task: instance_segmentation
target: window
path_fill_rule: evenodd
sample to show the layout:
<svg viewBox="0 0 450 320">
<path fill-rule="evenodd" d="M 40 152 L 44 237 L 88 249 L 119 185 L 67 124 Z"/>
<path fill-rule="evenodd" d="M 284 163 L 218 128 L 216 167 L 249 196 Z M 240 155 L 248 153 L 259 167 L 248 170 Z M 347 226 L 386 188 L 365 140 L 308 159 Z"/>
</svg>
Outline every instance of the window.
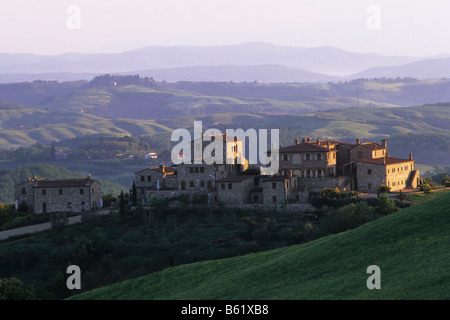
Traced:
<svg viewBox="0 0 450 320">
<path fill-rule="evenodd" d="M 204 173 L 204 169 L 206 169 L 204 167 L 200 167 L 200 173 Z"/>
<path fill-rule="evenodd" d="M 308 168 L 308 170 L 306 170 L 306 177 L 309 178 L 311 177 L 311 172 Z"/>
<path fill-rule="evenodd" d="M 68 209 L 72 208 L 72 203 L 70 202 L 67 203 L 67 208 L 70 208 Z"/>
<path fill-rule="evenodd" d="M 199 173 L 199 167 L 195 167 L 195 173 Z"/>
<path fill-rule="evenodd" d="M 276 189 L 276 183 L 272 183 L 272 189 Z"/>
<path fill-rule="evenodd" d="M 317 160 L 322 160 L 322 156 L 319 152 L 317 155 Z"/>
<path fill-rule="evenodd" d="M 141 176 L 140 178 L 141 182 L 144 182 L 145 180 L 145 176 Z"/>
<path fill-rule="evenodd" d="M 24 188 L 22 188 L 22 194 L 26 194 L 26 189 Z"/>
<path fill-rule="evenodd" d="M 185 181 L 181 181 L 181 190 L 185 190 L 186 188 L 186 182 Z"/>
<path fill-rule="evenodd" d="M 372 170 L 371 169 L 367 169 L 369 170 L 367 171 L 369 175 L 372 174 Z"/>
<path fill-rule="evenodd" d="M 275 203 L 277 202 L 277 197 L 275 196 L 274 195 L 272 199 L 274 204 Z"/>
<path fill-rule="evenodd" d="M 204 187 L 205 185 L 204 181 L 201 181 L 200 184 L 201 187 Z"/>
<path fill-rule="evenodd" d="M 372 184 L 370 182 L 368 185 L 369 190 L 371 187 L 372 189 Z"/>
<path fill-rule="evenodd" d="M 84 193 L 84 189 L 80 189 L 80 195 L 83 195 Z"/>
<path fill-rule="evenodd" d="M 42 211 L 43 213 L 47 213 L 47 204 L 46 203 L 42 203 Z"/>
<path fill-rule="evenodd" d="M 358 158 L 362 158 L 362 152 L 358 152 Z"/>
<path fill-rule="evenodd" d="M 191 167 L 190 166 L 189 171 L 191 174 L 194 173 L 194 169 L 195 168 Z"/>
<path fill-rule="evenodd" d="M 225 190 L 225 185 L 223 182 L 221 185 L 221 189 L 224 190 Z"/>
<path fill-rule="evenodd" d="M 194 181 L 190 181 L 190 187 L 193 188 L 194 186 Z"/>
<path fill-rule="evenodd" d="M 318 169 L 318 177 L 322 177 L 322 170 L 320 169 Z"/>
<path fill-rule="evenodd" d="M 305 156 L 305 160 L 310 160 L 310 154 L 306 154 Z"/>
<path fill-rule="evenodd" d="M 254 202 L 257 202 L 258 200 L 258 195 L 254 195 Z"/>
<path fill-rule="evenodd" d="M 231 190 L 232 188 L 232 183 L 228 183 L 228 189 Z"/>
<path fill-rule="evenodd" d="M 336 153 L 333 153 L 333 159 L 336 159 Z"/>
<path fill-rule="evenodd" d="M 147 177 L 147 182 L 151 182 L 152 178 L 149 174 Z"/>
<path fill-rule="evenodd" d="M 283 156 L 283 161 L 288 161 L 288 156 L 289 155 L 285 154 Z"/>
<path fill-rule="evenodd" d="M 42 195 L 46 195 L 46 189 L 42 189 Z"/>
<path fill-rule="evenodd" d="M 58 189 L 58 193 L 59 195 L 63 195 L 63 189 Z"/>
<path fill-rule="evenodd" d="M 208 189 L 212 188 L 212 182 L 211 181 L 207 181 L 207 188 L 210 188 Z"/>
<path fill-rule="evenodd" d="M 81 202 L 81 209 L 83 212 L 86 208 L 86 206 L 85 202 Z"/>
</svg>

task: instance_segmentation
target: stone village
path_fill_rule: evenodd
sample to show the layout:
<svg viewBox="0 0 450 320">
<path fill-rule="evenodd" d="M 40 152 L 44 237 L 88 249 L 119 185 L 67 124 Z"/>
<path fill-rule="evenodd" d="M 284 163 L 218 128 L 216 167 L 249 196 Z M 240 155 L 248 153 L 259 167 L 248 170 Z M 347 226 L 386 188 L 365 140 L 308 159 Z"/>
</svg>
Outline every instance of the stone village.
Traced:
<svg viewBox="0 0 450 320">
<path fill-rule="evenodd" d="M 244 150 L 244 140 L 236 138 L 228 139 L 226 133 L 222 134 L 211 133 L 209 139 L 198 138 L 191 141 L 192 145 L 199 141 L 204 148 L 209 144 L 204 140 L 219 140 L 223 142 L 223 151 L 232 161 L 213 163 L 204 159 L 184 163 L 147 168 L 134 173 L 138 201 L 144 206 L 148 206 L 152 198 L 173 198 L 182 194 L 195 195 L 208 195 L 208 203 L 222 203 L 230 205 L 281 205 L 287 203 L 307 204 L 312 196 L 327 188 L 337 188 L 343 191 L 357 191 L 361 193 L 376 193 L 380 185 L 385 185 L 396 191 L 419 188 L 420 182 L 419 171 L 415 169 L 415 163 L 411 153 L 407 159 L 390 157 L 386 140 L 381 140 L 381 144 L 374 142 L 362 142 L 358 139 L 351 143 L 328 140 L 295 139 L 294 144 L 278 148 L 278 170 L 273 174 L 263 174 L 260 167 L 251 167 L 246 159 L 242 157 Z M 27 205 L 28 211 L 36 213 L 57 212 L 77 212 L 94 210 L 102 207 L 101 184 L 89 176 L 83 179 L 71 179 L 51 180 L 32 178 L 15 186 L 16 207 Z"/>
</svg>

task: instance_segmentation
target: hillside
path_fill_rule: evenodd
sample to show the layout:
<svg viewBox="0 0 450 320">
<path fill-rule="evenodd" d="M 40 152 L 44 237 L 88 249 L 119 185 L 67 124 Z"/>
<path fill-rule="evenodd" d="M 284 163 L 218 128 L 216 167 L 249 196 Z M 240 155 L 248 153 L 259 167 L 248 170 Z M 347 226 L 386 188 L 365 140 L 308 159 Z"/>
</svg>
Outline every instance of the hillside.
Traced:
<svg viewBox="0 0 450 320">
<path fill-rule="evenodd" d="M 329 236 L 304 244 L 226 259 L 183 265 L 80 294 L 71 298 L 73 299 L 228 299 L 393 299 L 449 299 L 450 275 L 450 259 L 448 255 L 450 216 L 450 193 L 445 193 L 439 197 L 365 224 L 353 230 Z M 369 276 L 365 271 L 369 265 L 378 265 L 381 270 L 381 290 L 368 290 L 365 282 Z"/>
<path fill-rule="evenodd" d="M 112 54 L 80 54 L 76 53 L 42 56 L 27 54 L 8 54 L 0 53 L 0 73 L 69 73 L 73 72 L 92 73 L 107 73 L 128 72 L 137 70 L 161 68 L 173 68 L 193 66 L 235 65 L 247 66 L 256 65 L 280 65 L 308 70 L 314 72 L 345 75 L 358 72 L 376 66 L 390 66 L 418 60 L 418 57 L 388 56 L 351 52 L 328 46 L 311 48 L 280 46 L 259 42 L 253 42 L 234 45 L 216 46 L 153 46 Z"/>
<path fill-rule="evenodd" d="M 349 78 L 369 78 L 388 77 L 392 78 L 401 77 L 411 77 L 423 79 L 427 79 L 450 78 L 450 58 L 441 58 L 439 59 L 431 59 L 416 61 L 398 66 L 382 66 L 374 67 L 359 73 L 349 76 Z"/>
</svg>

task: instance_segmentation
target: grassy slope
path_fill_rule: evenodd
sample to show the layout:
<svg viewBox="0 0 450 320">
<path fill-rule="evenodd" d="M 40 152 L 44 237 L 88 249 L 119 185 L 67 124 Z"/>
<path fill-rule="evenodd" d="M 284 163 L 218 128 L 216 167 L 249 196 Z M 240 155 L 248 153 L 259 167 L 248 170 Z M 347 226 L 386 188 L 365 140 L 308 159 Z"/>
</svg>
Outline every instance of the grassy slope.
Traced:
<svg viewBox="0 0 450 320">
<path fill-rule="evenodd" d="M 227 259 L 203 262 L 170 268 L 159 272 L 81 294 L 71 298 L 78 299 L 446 299 L 450 298 L 450 257 L 448 253 L 450 245 L 450 193 L 446 193 L 423 204 L 414 206 L 382 218 L 353 230 L 319 239 L 305 244 Z M 369 265 L 378 265 L 381 269 L 381 290 L 369 290 L 366 286 L 367 277 L 366 270 Z"/>
</svg>

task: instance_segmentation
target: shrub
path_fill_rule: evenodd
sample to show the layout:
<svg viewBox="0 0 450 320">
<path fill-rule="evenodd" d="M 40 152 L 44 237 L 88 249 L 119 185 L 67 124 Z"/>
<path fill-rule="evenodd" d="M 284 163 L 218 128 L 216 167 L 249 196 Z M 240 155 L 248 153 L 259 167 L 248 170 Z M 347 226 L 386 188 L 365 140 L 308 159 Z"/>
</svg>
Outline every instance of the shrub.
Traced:
<svg viewBox="0 0 450 320">
<path fill-rule="evenodd" d="M 377 211 L 381 214 L 383 215 L 387 215 L 392 213 L 398 211 L 399 209 L 396 205 L 394 200 L 389 198 L 389 196 L 385 193 L 380 196 L 377 207 Z"/>
<path fill-rule="evenodd" d="M 426 193 L 430 193 L 432 189 L 431 185 L 427 183 L 420 185 L 420 187 L 419 187 L 421 191 L 424 191 Z"/>
<path fill-rule="evenodd" d="M 34 287 L 25 285 L 22 281 L 13 277 L 11 278 L 0 279 L 0 300 L 31 300 L 36 299 L 36 291 Z"/>
<path fill-rule="evenodd" d="M 391 191 L 391 187 L 386 185 L 380 185 L 378 188 L 378 193 L 380 194 L 385 193 L 389 193 Z"/>
<path fill-rule="evenodd" d="M 67 213 L 55 213 L 50 216 L 51 226 L 51 228 L 54 230 L 60 230 L 64 228 L 68 223 L 68 218 Z"/>
</svg>

